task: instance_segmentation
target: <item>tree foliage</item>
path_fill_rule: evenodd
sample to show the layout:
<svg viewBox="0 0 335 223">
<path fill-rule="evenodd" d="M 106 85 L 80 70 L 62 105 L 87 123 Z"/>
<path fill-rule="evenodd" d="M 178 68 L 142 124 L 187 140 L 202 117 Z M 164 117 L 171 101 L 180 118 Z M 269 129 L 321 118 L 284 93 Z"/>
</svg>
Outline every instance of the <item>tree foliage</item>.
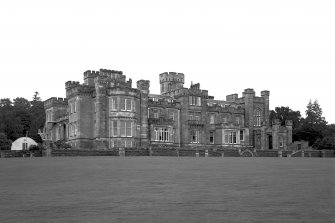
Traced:
<svg viewBox="0 0 335 223">
<path fill-rule="evenodd" d="M 7 137 L 5 133 L 1 133 L 0 131 L 0 150 L 10 150 L 11 148 L 12 141 L 9 139 Z"/>
<path fill-rule="evenodd" d="M 302 118 L 299 111 L 294 111 L 287 107 L 277 107 L 270 112 L 270 121 L 272 122 L 273 119 L 279 119 L 284 126 L 286 120 L 292 120 L 293 124 L 293 141 L 297 141 L 301 140 L 308 141 L 310 145 L 317 149 L 335 149 L 335 124 L 328 125 L 325 119 L 322 115 L 322 110 L 317 100 L 313 102 L 310 100 L 306 107 L 306 118 Z"/>
<path fill-rule="evenodd" d="M 0 99 L 0 132 L 4 133 L 9 140 L 14 141 L 18 138 L 27 135 L 33 139 L 38 142 L 43 142 L 38 134 L 38 129 L 43 128 L 45 121 L 45 115 L 43 102 L 42 102 L 38 92 L 35 92 L 33 96 L 33 100 L 31 101 L 21 97 L 18 97 L 13 100 L 13 102 L 8 98 Z"/>
</svg>

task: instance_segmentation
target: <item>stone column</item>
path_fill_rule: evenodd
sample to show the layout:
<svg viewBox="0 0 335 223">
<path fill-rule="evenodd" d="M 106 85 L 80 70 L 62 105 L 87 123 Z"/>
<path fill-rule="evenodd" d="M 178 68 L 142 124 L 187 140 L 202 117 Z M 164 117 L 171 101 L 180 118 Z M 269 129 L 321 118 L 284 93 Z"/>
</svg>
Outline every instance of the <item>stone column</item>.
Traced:
<svg viewBox="0 0 335 223">
<path fill-rule="evenodd" d="M 279 119 L 275 119 L 274 121 L 273 119 L 272 130 L 272 146 L 274 150 L 278 150 L 279 148 L 279 135 L 280 121 Z"/>
<path fill-rule="evenodd" d="M 147 147 L 149 143 L 149 137 L 148 112 L 148 99 L 150 83 L 148 80 L 141 80 L 137 81 L 137 88 L 140 92 L 140 112 L 139 110 L 140 118 L 140 146 L 143 147 Z"/>
</svg>

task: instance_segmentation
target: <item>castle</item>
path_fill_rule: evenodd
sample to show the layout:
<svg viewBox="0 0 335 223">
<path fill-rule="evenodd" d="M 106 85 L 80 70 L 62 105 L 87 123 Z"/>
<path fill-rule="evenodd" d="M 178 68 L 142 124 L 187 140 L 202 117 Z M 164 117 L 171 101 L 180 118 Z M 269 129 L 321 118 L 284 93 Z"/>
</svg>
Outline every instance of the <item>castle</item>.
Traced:
<svg viewBox="0 0 335 223">
<path fill-rule="evenodd" d="M 193 84 L 188 88 L 184 87 L 184 73 L 166 72 L 159 75 L 160 87 L 160 94 L 149 94 L 150 81 L 146 80 L 138 80 L 134 89 L 131 78 L 127 80 L 125 75 L 120 71 L 100 69 L 100 71 L 84 71 L 84 83 L 69 81 L 65 83 L 66 93 L 66 99 L 52 97 L 44 102 L 46 117 L 46 122 L 43 132 L 44 141 L 55 142 L 59 140 L 64 140 L 71 145 L 73 149 L 90 149 L 105 150 L 126 147 L 153 147 L 157 146 L 176 147 L 195 147 L 199 146 L 208 147 L 244 147 L 248 146 L 264 150 L 270 149 L 279 150 L 286 150 L 292 142 L 292 121 L 287 121 L 285 126 L 281 126 L 279 120 L 269 121 L 269 91 L 261 91 L 260 96 L 256 96 L 254 89 L 245 89 L 240 98 L 237 94 L 227 95 L 225 100 L 215 100 L 213 96 L 209 95 L 207 90 L 202 90 L 199 84 Z"/>
</svg>

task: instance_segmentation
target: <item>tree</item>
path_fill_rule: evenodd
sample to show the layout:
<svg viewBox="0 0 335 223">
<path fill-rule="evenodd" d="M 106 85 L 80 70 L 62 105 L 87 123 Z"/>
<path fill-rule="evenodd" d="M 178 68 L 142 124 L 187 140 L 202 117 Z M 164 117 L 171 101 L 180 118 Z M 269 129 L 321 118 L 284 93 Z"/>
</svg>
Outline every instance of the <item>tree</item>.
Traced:
<svg viewBox="0 0 335 223">
<path fill-rule="evenodd" d="M 28 101 L 27 99 L 20 97 L 15 98 L 12 103 L 11 99 L 5 98 L 0 100 L 0 132 L 3 132 L 9 139 L 13 141 L 20 137 L 25 136 L 28 132 L 28 136 L 32 138 L 37 142 L 42 142 L 41 138 L 38 134 L 38 129 L 43 128 L 45 121 L 45 116 L 44 105 L 39 96 L 39 93 L 36 91 L 33 96 L 33 101 Z"/>
<path fill-rule="evenodd" d="M 311 99 L 306 108 L 306 118 L 302 120 L 302 124 L 297 133 L 297 137 L 299 140 L 303 140 L 308 141 L 310 145 L 311 145 L 315 148 L 317 146 L 315 143 L 318 139 L 318 144 L 320 141 L 325 135 L 325 131 L 327 128 L 327 123 L 324 117 L 322 117 L 322 110 L 317 100 L 316 100 L 312 103 Z"/>
<path fill-rule="evenodd" d="M 280 106 L 282 107 L 276 107 L 275 110 L 271 110 L 270 113 L 270 120 L 271 124 L 273 119 L 278 119 L 280 120 L 282 125 L 285 125 L 285 121 L 288 120 L 292 120 L 293 124 L 293 129 L 297 129 L 300 125 L 301 120 L 301 116 L 300 111 L 294 111 L 288 107 Z"/>
<path fill-rule="evenodd" d="M 317 139 L 314 144 L 313 147 L 317 149 L 328 149 L 335 150 L 335 135 L 328 135 L 330 136 L 326 136 L 321 139 L 322 138 Z"/>
<path fill-rule="evenodd" d="M 36 91 L 33 96 L 33 100 L 31 103 L 32 106 L 30 107 L 29 111 L 31 115 L 31 121 L 29 135 L 32 138 L 37 142 L 40 143 L 42 143 L 42 139 L 41 138 L 39 134 L 38 136 L 38 130 L 42 128 L 44 128 L 43 127 L 45 123 L 45 116 L 44 105 L 39 96 L 38 97 L 39 93 Z"/>
<path fill-rule="evenodd" d="M 11 148 L 12 141 L 9 139 L 7 137 L 5 133 L 1 133 L 0 131 L 0 150 L 10 150 Z"/>
<path fill-rule="evenodd" d="M 315 100 L 312 104 L 312 101 L 310 100 L 307 106 L 306 113 L 306 118 L 305 120 L 306 124 L 317 125 L 321 125 L 323 126 L 327 124 L 324 117 L 322 117 L 322 110 L 317 100 Z"/>
</svg>

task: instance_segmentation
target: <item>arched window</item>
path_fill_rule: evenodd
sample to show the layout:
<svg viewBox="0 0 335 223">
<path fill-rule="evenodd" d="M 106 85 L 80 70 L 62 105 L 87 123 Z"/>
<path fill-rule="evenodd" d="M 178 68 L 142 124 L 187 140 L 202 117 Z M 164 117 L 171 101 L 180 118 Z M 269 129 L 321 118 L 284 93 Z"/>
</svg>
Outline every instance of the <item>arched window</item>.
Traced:
<svg viewBox="0 0 335 223">
<path fill-rule="evenodd" d="M 256 110 L 255 108 L 254 115 L 254 126 L 261 126 L 262 120 L 262 113 L 261 109 L 257 108 Z"/>
</svg>

